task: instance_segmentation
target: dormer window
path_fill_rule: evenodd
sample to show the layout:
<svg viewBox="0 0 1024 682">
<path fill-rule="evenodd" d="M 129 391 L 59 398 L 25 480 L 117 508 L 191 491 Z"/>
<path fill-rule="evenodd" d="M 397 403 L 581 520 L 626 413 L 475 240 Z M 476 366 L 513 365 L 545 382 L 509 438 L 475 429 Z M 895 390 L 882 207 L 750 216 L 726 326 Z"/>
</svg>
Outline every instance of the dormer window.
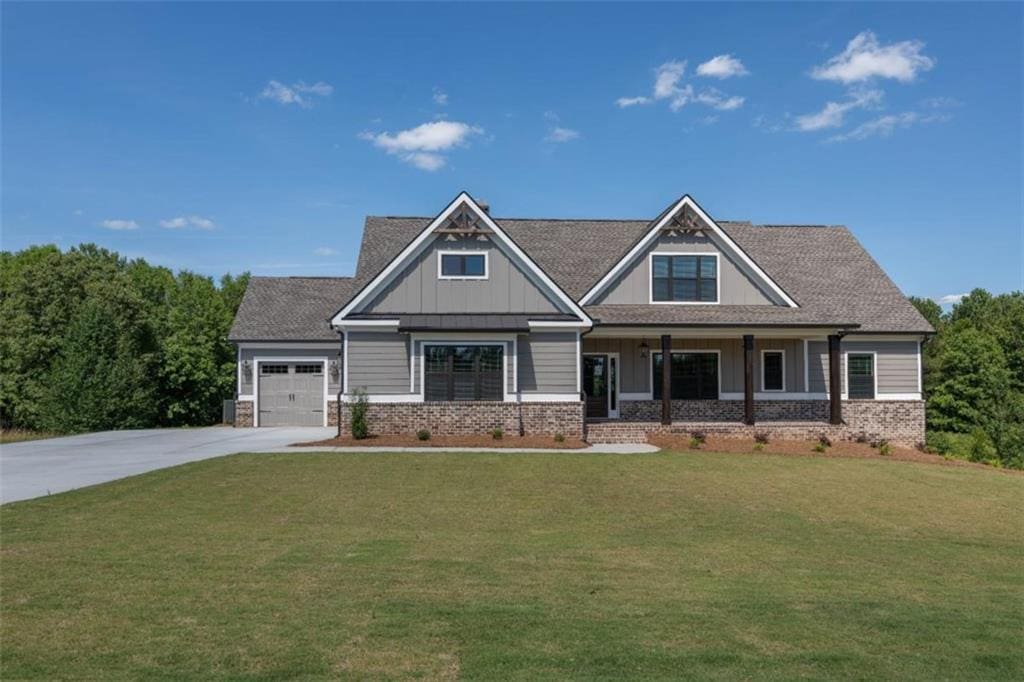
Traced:
<svg viewBox="0 0 1024 682">
<path fill-rule="evenodd" d="M 651 255 L 651 303 L 717 303 L 719 299 L 718 292 L 718 254 L 668 254 L 656 253 Z"/>
<path fill-rule="evenodd" d="M 459 251 L 457 252 L 439 252 L 439 263 L 438 267 L 439 279 L 488 279 L 487 252 L 479 252 Z"/>
</svg>

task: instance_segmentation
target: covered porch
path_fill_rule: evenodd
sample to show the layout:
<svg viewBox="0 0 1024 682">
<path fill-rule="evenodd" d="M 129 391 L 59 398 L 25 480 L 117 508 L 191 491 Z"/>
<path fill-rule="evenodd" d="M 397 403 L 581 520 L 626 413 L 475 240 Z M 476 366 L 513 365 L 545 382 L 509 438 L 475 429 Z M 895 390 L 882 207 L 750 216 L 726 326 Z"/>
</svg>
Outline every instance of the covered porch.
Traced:
<svg viewBox="0 0 1024 682">
<path fill-rule="evenodd" d="M 650 432 L 653 426 L 668 429 L 734 430 L 738 426 L 772 425 L 819 429 L 843 423 L 841 336 L 844 330 L 836 327 L 778 328 L 624 327 L 598 326 L 582 337 L 580 354 L 582 389 L 588 426 L 598 425 L 590 431 L 626 434 L 626 424 L 636 424 L 634 432 Z"/>
</svg>

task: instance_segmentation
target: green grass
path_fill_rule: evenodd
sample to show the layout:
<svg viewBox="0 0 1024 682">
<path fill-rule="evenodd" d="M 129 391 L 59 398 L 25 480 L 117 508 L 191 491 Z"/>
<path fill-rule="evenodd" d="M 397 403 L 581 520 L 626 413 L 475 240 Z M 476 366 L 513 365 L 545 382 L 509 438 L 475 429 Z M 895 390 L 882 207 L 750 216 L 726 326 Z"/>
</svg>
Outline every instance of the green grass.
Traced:
<svg viewBox="0 0 1024 682">
<path fill-rule="evenodd" d="M 85 490 L 2 507 L 2 679 L 40 678 L 253 679 L 344 677 L 372 678 L 575 679 L 701 678 L 1021 679 L 1024 675 L 1021 633 L 1024 583 L 1024 477 L 986 470 L 885 461 L 692 453 L 620 456 L 584 454 L 316 454 L 240 455 L 176 467 Z"/>
</svg>

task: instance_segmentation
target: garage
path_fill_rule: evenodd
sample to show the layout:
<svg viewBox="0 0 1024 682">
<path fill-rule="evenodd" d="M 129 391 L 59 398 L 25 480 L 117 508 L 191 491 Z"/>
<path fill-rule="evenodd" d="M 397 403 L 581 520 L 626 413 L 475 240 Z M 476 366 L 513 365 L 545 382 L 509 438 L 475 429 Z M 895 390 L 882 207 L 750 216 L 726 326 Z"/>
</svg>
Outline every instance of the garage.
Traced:
<svg viewBox="0 0 1024 682">
<path fill-rule="evenodd" d="M 320 361 L 304 362 L 290 362 L 260 361 L 258 368 L 258 426 L 325 426 L 324 408 L 325 388 L 324 363 Z"/>
</svg>

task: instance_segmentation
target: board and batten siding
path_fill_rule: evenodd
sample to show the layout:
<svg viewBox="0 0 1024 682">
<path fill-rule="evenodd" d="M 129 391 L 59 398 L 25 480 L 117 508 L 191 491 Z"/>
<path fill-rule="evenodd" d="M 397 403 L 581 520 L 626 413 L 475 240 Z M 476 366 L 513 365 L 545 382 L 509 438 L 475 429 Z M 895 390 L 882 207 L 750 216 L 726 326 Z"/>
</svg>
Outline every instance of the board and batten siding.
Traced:
<svg viewBox="0 0 1024 682">
<path fill-rule="evenodd" d="M 878 394 L 914 394 L 920 392 L 918 369 L 920 346 L 918 340 L 896 341 L 848 340 L 844 339 L 841 343 L 841 352 L 844 358 L 847 353 L 872 352 L 876 354 L 876 369 Z M 829 392 L 828 353 L 828 345 L 826 341 L 809 341 L 808 346 L 809 381 L 812 392 L 825 393 Z M 844 359 L 841 375 L 841 391 L 846 392 L 846 364 Z"/>
<path fill-rule="evenodd" d="M 254 378 L 258 369 L 255 364 L 255 360 L 258 356 L 262 362 L 274 362 L 275 357 L 295 359 L 300 358 L 307 358 L 318 361 L 326 359 L 327 363 L 326 371 L 328 382 L 328 395 L 335 395 L 340 391 L 342 368 L 340 346 L 340 342 L 333 348 L 313 349 L 309 348 L 297 349 L 285 346 L 269 348 L 242 348 L 239 352 L 239 358 L 240 362 L 250 361 L 253 371 L 247 376 L 246 372 L 239 370 L 238 394 L 243 395 L 252 395 L 254 390 Z M 330 361 L 338 361 L 338 377 L 332 376 L 330 372 Z"/>
<path fill-rule="evenodd" d="M 773 299 L 730 259 L 710 237 L 691 234 L 676 235 L 661 235 L 654 244 L 616 279 L 601 297 L 592 303 L 597 304 L 650 304 L 650 282 L 649 253 L 654 252 L 684 252 L 719 253 L 720 303 L 738 305 L 774 305 Z"/>
<path fill-rule="evenodd" d="M 523 394 L 536 393 L 577 393 L 577 373 L 579 360 L 577 353 L 577 337 L 575 332 L 537 332 L 526 335 L 520 335 L 517 342 L 518 350 L 518 363 L 519 389 Z"/>
<path fill-rule="evenodd" d="M 620 388 L 622 393 L 650 393 L 652 384 L 652 355 L 660 352 L 660 337 L 645 339 L 650 347 L 649 358 L 641 358 L 640 349 L 641 339 L 589 338 L 585 336 L 583 340 L 583 352 L 588 353 L 618 353 L 620 360 Z M 721 393 L 741 393 L 744 389 L 744 357 L 741 339 L 688 339 L 673 337 L 672 350 L 719 351 L 721 384 Z M 755 391 L 761 392 L 761 362 L 760 353 L 761 349 L 782 350 L 785 354 L 785 392 L 803 392 L 803 352 L 802 341 L 798 339 L 763 339 L 755 337 L 754 361 Z"/>
<path fill-rule="evenodd" d="M 554 313 L 563 312 L 498 245 L 485 237 L 465 238 L 450 241 L 440 236 L 360 312 L 373 313 Z M 439 279 L 439 251 L 483 251 L 487 253 L 488 279 Z"/>
<path fill-rule="evenodd" d="M 410 380 L 409 341 L 407 335 L 394 332 L 348 332 L 346 336 L 347 368 L 349 373 L 348 388 L 349 393 L 360 387 L 371 394 L 397 394 L 410 392 Z"/>
</svg>

